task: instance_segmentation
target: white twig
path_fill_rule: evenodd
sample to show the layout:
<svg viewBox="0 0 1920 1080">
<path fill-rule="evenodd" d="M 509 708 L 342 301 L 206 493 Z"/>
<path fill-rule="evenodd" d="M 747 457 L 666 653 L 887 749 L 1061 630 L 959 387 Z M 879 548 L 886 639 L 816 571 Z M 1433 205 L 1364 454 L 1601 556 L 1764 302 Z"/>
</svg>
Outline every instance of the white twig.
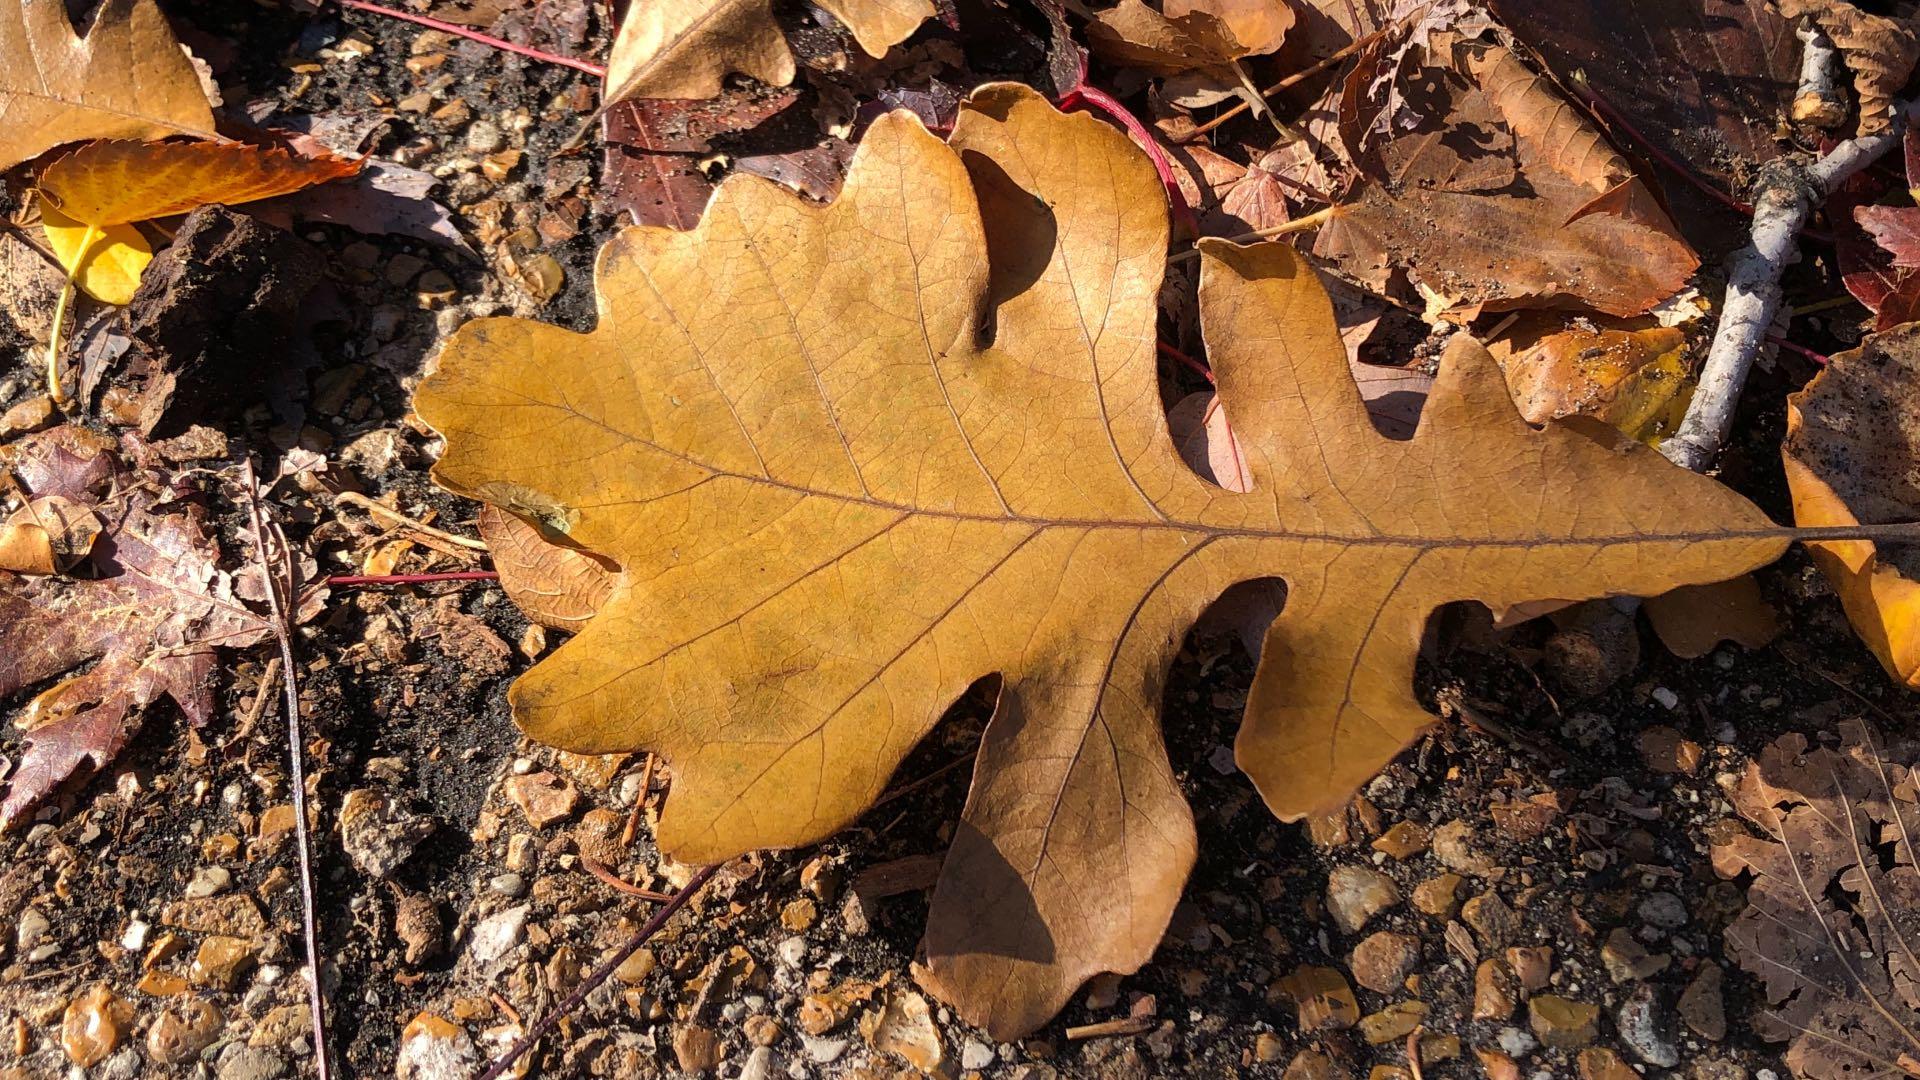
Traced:
<svg viewBox="0 0 1920 1080">
<path fill-rule="evenodd" d="M 1801 72 L 1798 92 L 1791 106 L 1791 116 L 1794 121 L 1825 129 L 1837 127 L 1846 117 L 1848 109 L 1846 98 L 1836 77 L 1842 69 L 1840 54 L 1827 35 L 1816 26 L 1809 24 L 1799 28 L 1796 33 L 1803 45 Z"/>
<path fill-rule="evenodd" d="M 1897 109 L 1891 131 L 1842 143 L 1811 165 L 1786 157 L 1762 166 L 1753 193 L 1754 214 L 1750 244 L 1728 258 L 1728 288 L 1713 343 L 1700 375 L 1699 385 L 1677 433 L 1661 444 L 1661 452 L 1675 463 L 1697 472 L 1705 469 L 1719 451 L 1731 426 L 1739 396 L 1754 360 L 1778 313 L 1782 295 L 1781 278 L 1785 268 L 1799 258 L 1797 236 L 1814 209 L 1844 182 L 1898 145 L 1912 104 Z"/>
</svg>

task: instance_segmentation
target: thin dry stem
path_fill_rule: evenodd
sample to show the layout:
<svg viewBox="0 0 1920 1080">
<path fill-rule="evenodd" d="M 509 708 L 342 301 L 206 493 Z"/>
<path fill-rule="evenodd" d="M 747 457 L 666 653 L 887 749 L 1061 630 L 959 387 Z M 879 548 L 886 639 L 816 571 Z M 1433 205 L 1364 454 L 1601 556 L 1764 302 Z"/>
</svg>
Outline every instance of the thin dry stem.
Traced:
<svg viewBox="0 0 1920 1080">
<path fill-rule="evenodd" d="M 268 518 L 251 461 L 247 462 L 245 480 L 256 557 L 265 580 L 267 599 L 281 659 L 289 757 L 289 781 L 293 806 L 307 972 L 307 986 L 318 1080 L 331 1080 L 322 971 L 316 913 L 317 908 L 308 814 L 304 753 L 296 661 L 293 648 L 293 599 L 299 587 L 298 562 L 283 532 Z"/>
<path fill-rule="evenodd" d="M 335 498 L 337 503 L 344 503 L 360 507 L 374 514 L 385 517 L 412 530 L 470 550 L 484 551 L 488 550 L 485 543 L 476 539 L 455 535 L 433 527 L 363 495 L 355 492 L 340 492 Z"/>
</svg>

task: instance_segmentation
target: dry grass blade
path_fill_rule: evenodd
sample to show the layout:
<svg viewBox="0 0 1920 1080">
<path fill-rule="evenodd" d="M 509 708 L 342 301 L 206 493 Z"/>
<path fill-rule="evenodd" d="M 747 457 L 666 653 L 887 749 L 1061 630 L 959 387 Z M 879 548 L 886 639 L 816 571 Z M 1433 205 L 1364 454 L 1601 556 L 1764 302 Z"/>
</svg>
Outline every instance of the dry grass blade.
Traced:
<svg viewBox="0 0 1920 1080">
<path fill-rule="evenodd" d="M 1756 1029 L 1767 1038 L 1791 1041 L 1786 1060 L 1796 1075 L 1814 1080 L 1854 1076 L 1862 1064 L 1903 1076 L 1902 1058 L 1920 1054 L 1920 870 L 1913 841 L 1916 793 L 1913 766 L 1889 758 L 1864 720 L 1841 724 L 1839 746 L 1811 748 L 1801 735 L 1784 736 L 1758 756 L 1731 795 L 1737 812 L 1765 836 L 1730 827 L 1713 849 L 1714 867 L 1725 876 L 1753 874 L 1748 907 L 1725 933 L 1729 954 L 1762 982 L 1769 1008 L 1756 1017 Z M 1911 745 L 1899 756 L 1912 759 Z"/>
</svg>

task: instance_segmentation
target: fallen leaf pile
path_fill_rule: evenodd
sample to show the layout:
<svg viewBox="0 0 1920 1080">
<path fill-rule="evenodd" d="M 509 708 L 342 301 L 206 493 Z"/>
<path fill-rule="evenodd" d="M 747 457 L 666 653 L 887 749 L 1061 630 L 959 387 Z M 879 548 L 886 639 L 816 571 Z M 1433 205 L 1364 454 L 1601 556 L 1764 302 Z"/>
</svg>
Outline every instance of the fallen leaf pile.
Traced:
<svg viewBox="0 0 1920 1080">
<path fill-rule="evenodd" d="M 175 498 L 160 476 L 135 472 L 122 464 L 113 441 L 74 426 L 60 426 L 0 447 L 0 465 L 32 502 L 58 499 L 91 515 L 99 525 L 89 556 L 56 577 L 0 570 L 0 700 L 55 679 L 25 704 L 18 721 L 27 728 L 26 747 L 0 794 L 0 829 L 16 821 L 70 778 L 103 768 L 123 748 L 146 709 L 165 697 L 196 726 L 212 718 L 217 648 L 253 645 L 270 634 L 266 622 L 236 600 L 229 575 L 218 567 L 219 551 L 195 502 Z"/>
<path fill-rule="evenodd" d="M 999 84 L 975 92 L 947 145 L 899 113 L 867 132 L 841 198 L 823 210 L 748 177 L 724 183 L 696 231 L 624 231 L 600 253 L 600 328 L 586 336 L 522 319 L 481 319 L 456 333 L 415 399 L 420 416 L 448 438 L 439 482 L 526 518 L 621 567 L 611 595 L 581 633 L 512 688 L 516 718 L 533 737 L 580 752 L 655 749 L 676 769 L 658 840 L 680 860 L 698 863 L 821 839 L 862 813 L 946 706 L 986 674 L 1003 679 L 961 825 L 936 890 L 926 939 L 930 985 L 1000 1039 L 1035 1029 L 1095 972 L 1135 970 L 1157 946 L 1194 856 L 1194 827 L 1161 745 L 1157 715 L 1166 669 L 1192 619 L 1234 581 L 1278 575 L 1289 582 L 1288 606 L 1269 632 L 1235 753 L 1271 808 L 1288 820 L 1334 807 L 1434 721 L 1410 696 L 1414 657 L 1430 611 L 1454 599 L 1496 604 L 1654 592 L 1731 577 L 1777 557 L 1786 537 L 1741 497 L 1602 430 L 1529 427 L 1512 408 L 1498 366 L 1468 338 L 1453 342 L 1411 441 L 1386 440 L 1367 419 L 1322 285 L 1286 246 L 1205 243 L 1199 292 L 1208 355 L 1251 476 L 1245 495 L 1208 485 L 1179 461 L 1160 406 L 1153 341 L 1168 222 L 1154 171 L 1122 134 L 1088 117 L 1062 115 L 1027 88 Z"/>
<path fill-rule="evenodd" d="M 1796 1076 L 1825 1080 L 1866 1075 L 1911 1076 L 1920 1034 L 1920 865 L 1913 840 L 1920 831 L 1920 789 L 1916 788 L 1911 749 L 1887 751 L 1866 723 L 1841 722 L 1837 746 L 1813 746 L 1804 735 L 1784 735 L 1752 762 L 1727 794 L 1744 823 L 1728 821 L 1712 848 L 1713 866 L 1724 877 L 1751 877 L 1747 905 L 1724 935 L 1731 957 L 1758 982 L 1768 1008 L 1756 1013 L 1755 1030 L 1766 1039 L 1790 1042 L 1785 1060 Z"/>
<path fill-rule="evenodd" d="M 1806 526 L 1873 524 L 1913 520 L 1920 515 L 1920 322 L 1868 336 L 1859 349 L 1837 354 L 1805 390 L 1790 399 L 1783 456 L 1797 523 Z M 1920 689 L 1920 551 L 1910 545 L 1877 545 L 1869 540 L 1810 544 L 1815 560 L 1834 587 L 1854 627 L 1894 679 L 1912 689 Z"/>
</svg>

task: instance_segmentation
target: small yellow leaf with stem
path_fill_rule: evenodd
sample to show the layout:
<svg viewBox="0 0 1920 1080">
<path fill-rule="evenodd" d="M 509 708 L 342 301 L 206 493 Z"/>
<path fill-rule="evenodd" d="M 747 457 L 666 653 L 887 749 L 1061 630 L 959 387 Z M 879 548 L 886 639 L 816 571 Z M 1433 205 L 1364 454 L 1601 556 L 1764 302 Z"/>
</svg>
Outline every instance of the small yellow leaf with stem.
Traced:
<svg viewBox="0 0 1920 1080">
<path fill-rule="evenodd" d="M 71 275 L 73 284 L 90 297 L 105 304 L 122 305 L 129 303 L 145 268 L 152 260 L 152 250 L 144 235 L 133 225 L 90 226 L 69 217 L 43 201 L 41 207 L 42 226 L 56 260 Z M 98 236 L 89 249 L 86 239 L 90 230 Z"/>
<path fill-rule="evenodd" d="M 75 287 L 74 266 L 84 264 L 90 250 L 104 234 L 101 226 L 89 225 L 84 227 L 77 244 L 77 252 L 73 264 L 67 265 L 68 273 L 58 298 L 52 320 L 46 357 L 46 375 L 49 395 L 56 406 L 64 407 L 66 400 L 61 382 L 59 364 L 60 346 L 67 307 Z"/>
</svg>

